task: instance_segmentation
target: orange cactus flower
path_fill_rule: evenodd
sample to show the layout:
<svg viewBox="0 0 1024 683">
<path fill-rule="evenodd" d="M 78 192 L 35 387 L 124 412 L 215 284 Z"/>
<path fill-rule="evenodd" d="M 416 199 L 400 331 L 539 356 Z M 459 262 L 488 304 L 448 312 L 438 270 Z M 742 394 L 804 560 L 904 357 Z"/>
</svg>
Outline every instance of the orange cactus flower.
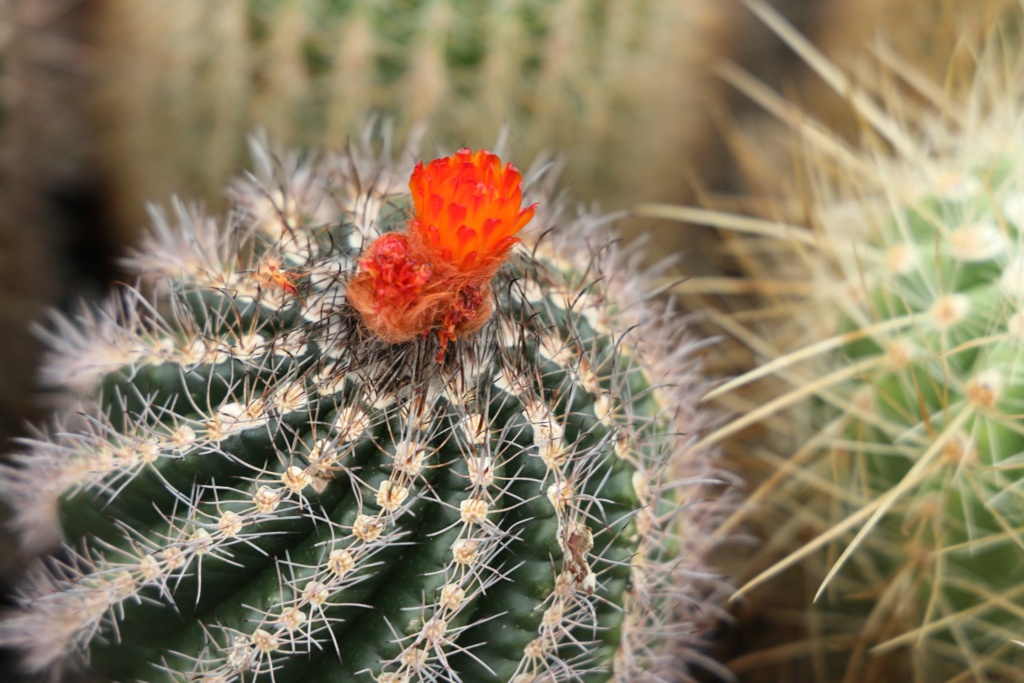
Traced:
<svg viewBox="0 0 1024 683">
<path fill-rule="evenodd" d="M 406 234 L 386 233 L 373 242 L 360 261 L 358 270 L 348 284 L 348 300 L 372 332 L 389 343 L 401 343 L 436 332 L 442 345 L 437 359 L 442 361 L 448 342 L 478 331 L 492 314 L 490 282 L 517 240 L 516 234 L 534 217 L 535 205 L 522 209 L 522 177 L 517 169 L 489 151 L 462 149 L 452 156 L 416 165 L 409 183 L 415 210 Z"/>
<path fill-rule="evenodd" d="M 485 150 L 475 152 L 463 147 L 452 156 L 434 160 L 425 166 L 421 161 L 414 169 L 410 185 L 416 214 L 409 227 L 409 237 L 416 251 L 451 264 L 463 272 L 473 272 L 490 277 L 502 263 L 509 248 L 519 240 L 514 236 L 534 217 L 535 205 L 522 209 L 522 178 L 518 170 L 509 163 L 503 167 L 498 156 Z"/>
</svg>

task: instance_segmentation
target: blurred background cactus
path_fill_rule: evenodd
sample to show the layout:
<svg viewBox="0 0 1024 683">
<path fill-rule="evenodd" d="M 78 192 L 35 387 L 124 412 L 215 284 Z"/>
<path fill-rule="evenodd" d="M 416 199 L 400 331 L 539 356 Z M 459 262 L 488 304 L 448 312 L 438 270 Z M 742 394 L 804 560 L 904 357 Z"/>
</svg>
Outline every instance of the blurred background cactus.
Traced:
<svg viewBox="0 0 1024 683">
<path fill-rule="evenodd" d="M 755 355 L 755 369 L 708 394 L 740 415 L 705 439 L 707 443 L 727 443 L 745 476 L 762 482 L 722 532 L 753 528 L 766 544 L 744 569 L 754 601 L 789 593 L 790 601 L 760 616 L 785 634 L 765 650 L 740 652 L 730 666 L 756 680 L 823 680 L 1016 681 L 1024 667 L 1024 649 L 1020 645 L 1024 564 L 1019 500 L 1024 373 L 1022 336 L 1024 193 L 1024 140 L 1019 119 L 1024 99 L 1019 9 L 1008 14 L 979 49 L 966 87 L 943 89 L 887 47 L 878 48 L 872 77 L 863 64 L 854 82 L 765 5 L 751 5 L 843 98 L 865 127 L 852 143 L 762 87 L 749 92 L 790 126 L 801 191 L 788 187 L 766 222 L 719 212 L 709 220 L 732 231 L 725 244 L 747 277 L 746 303 L 711 318 Z M 792 581 L 799 564 L 806 583 Z"/>
<path fill-rule="evenodd" d="M 605 208 L 624 208 L 637 196 L 679 200 L 686 187 L 676 176 L 679 156 L 701 142 L 709 103 L 699 100 L 714 89 L 708 67 L 727 10 L 713 2 L 608 3 L 591 0 L 538 1 L 534 0 L 250 0 L 154 2 L 103 0 L 94 19 L 98 79 L 96 97 L 102 163 L 127 226 L 139 222 L 145 201 L 161 201 L 175 191 L 218 200 L 215 190 L 238 166 L 244 147 L 244 133 L 258 126 L 287 143 L 342 145 L 372 110 L 395 119 L 400 140 L 417 124 L 429 123 L 430 145 L 443 149 L 490 144 L 501 125 L 512 124 L 511 150 L 519 157 L 532 158 L 543 149 L 571 156 L 566 179 L 582 197 L 603 196 Z"/>
<path fill-rule="evenodd" d="M 398 163 L 357 150 L 317 160 L 274 154 L 256 145 L 257 175 L 234 186 L 235 209 L 226 223 L 177 203 L 173 217 L 156 212 L 154 233 L 130 260 L 143 285 L 119 289 L 106 304 L 56 324 L 44 378 L 67 392 L 68 404 L 1 476 L 24 545 L 39 552 L 63 539 L 61 552 L 32 569 L 16 612 L 0 624 L 0 642 L 18 648 L 29 671 L 51 673 L 88 660 L 92 671 L 109 680 L 371 680 L 534 681 L 555 678 L 631 681 L 688 680 L 702 664 L 701 643 L 717 621 L 722 589 L 705 563 L 720 512 L 710 450 L 690 449 L 706 418 L 694 409 L 703 384 L 681 322 L 614 239 L 602 217 L 568 217 L 538 193 L 541 214 L 494 283 L 495 315 L 477 332 L 446 336 L 444 326 L 399 344 L 383 341 L 354 309 L 353 273 L 369 270 L 367 246 L 388 230 L 402 233 L 409 218 L 409 153 Z M 466 237 L 420 212 L 443 198 L 429 190 L 416 198 L 420 229 L 438 230 L 442 246 Z M 496 181 L 509 196 L 512 219 L 519 209 L 514 170 Z M 479 192 L 476 181 L 451 186 Z"/>
</svg>

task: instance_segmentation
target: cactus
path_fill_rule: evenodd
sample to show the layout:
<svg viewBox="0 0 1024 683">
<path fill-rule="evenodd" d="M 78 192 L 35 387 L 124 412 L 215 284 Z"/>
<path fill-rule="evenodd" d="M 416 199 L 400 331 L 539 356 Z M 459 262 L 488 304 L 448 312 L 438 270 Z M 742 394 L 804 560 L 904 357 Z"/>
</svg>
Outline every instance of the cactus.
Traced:
<svg viewBox="0 0 1024 683">
<path fill-rule="evenodd" d="M 712 222 L 749 234 L 734 241 L 754 279 L 749 288 L 768 297 L 764 308 L 718 319 L 759 354 L 761 365 L 708 395 L 749 410 L 705 439 L 719 444 L 754 426 L 774 435 L 775 452 L 755 451 L 750 457 L 772 473 L 725 530 L 743 522 L 760 527 L 774 562 L 740 590 L 746 594 L 805 559 L 817 585 L 807 652 L 817 680 L 872 681 L 897 679 L 905 665 L 916 682 L 1020 680 L 1024 651 L 1016 642 L 1024 629 L 1024 514 L 1019 499 L 1024 433 L 1024 313 L 1024 136 L 1018 120 L 1022 102 L 1019 17 L 1011 17 L 981 55 L 969 93 L 949 98 L 885 50 L 879 52 L 894 71 L 871 81 L 885 84 L 880 92 L 863 92 L 761 2 L 749 4 L 841 94 L 870 128 L 858 150 L 800 116 L 786 117 L 799 133 L 810 195 L 806 198 L 812 229 L 716 214 Z M 903 77 L 928 99 L 925 107 L 890 85 Z M 783 102 L 766 100 L 772 111 L 792 113 Z"/>
<path fill-rule="evenodd" d="M 520 173 L 488 153 L 467 151 L 417 167 L 406 190 L 409 157 L 356 150 L 317 158 L 275 154 L 256 144 L 256 173 L 233 186 L 234 209 L 224 225 L 178 201 L 172 216 L 155 210 L 155 231 L 129 263 L 141 283 L 74 320 L 59 320 L 48 335 L 53 351 L 44 379 L 65 389 L 66 405 L 2 475 L 25 547 L 41 551 L 60 539 L 62 548 L 34 566 L 17 608 L 0 625 L 0 641 L 20 650 L 29 671 L 57 671 L 86 661 L 100 677 L 123 681 L 348 680 L 404 681 L 681 680 L 701 661 L 700 641 L 717 618 L 718 583 L 705 566 L 711 527 L 719 514 L 710 450 L 690 448 L 705 422 L 694 403 L 701 386 L 690 342 L 671 308 L 658 303 L 632 257 L 610 241 L 606 218 L 565 218 L 538 192 L 540 204 L 521 209 Z"/>
<path fill-rule="evenodd" d="M 584 196 L 604 196 L 604 207 L 621 208 L 641 197 L 678 200 L 686 185 L 678 179 L 678 156 L 707 141 L 704 108 L 718 83 L 701 67 L 728 43 L 713 39 L 731 30 L 726 18 L 731 12 L 722 3 L 700 0 L 682 6 L 673 0 L 638 3 L 609 3 L 602 0 L 495 0 L 228 0 L 212 3 L 202 0 L 102 0 L 89 15 L 96 45 L 95 102 L 100 161 L 118 200 L 121 220 L 132 231 L 142 221 L 144 204 L 183 190 L 216 202 L 216 191 L 244 158 L 244 133 L 257 125 L 288 144 L 341 146 L 371 110 L 395 119 L 400 137 L 420 123 L 428 123 L 432 143 L 446 147 L 488 144 L 499 126 L 511 125 L 516 132 L 509 145 L 519 155 L 534 155 L 551 148 L 568 154 L 571 162 L 565 173 Z"/>
</svg>

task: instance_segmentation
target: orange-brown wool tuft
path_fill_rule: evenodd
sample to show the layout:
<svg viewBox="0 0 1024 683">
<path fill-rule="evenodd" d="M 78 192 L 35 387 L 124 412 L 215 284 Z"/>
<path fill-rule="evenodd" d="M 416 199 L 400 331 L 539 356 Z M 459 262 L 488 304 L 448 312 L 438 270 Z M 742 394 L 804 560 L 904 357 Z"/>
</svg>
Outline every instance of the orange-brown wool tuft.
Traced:
<svg viewBox="0 0 1024 683">
<path fill-rule="evenodd" d="M 362 316 L 369 329 L 387 342 L 398 343 L 409 341 L 421 333 L 423 326 L 431 324 L 430 312 L 422 308 L 423 291 L 432 273 L 431 264 L 419 262 L 411 257 L 408 241 L 404 234 L 386 233 L 373 242 L 359 262 L 358 272 L 349 282 L 347 288 L 348 301 Z"/>
<path fill-rule="evenodd" d="M 369 246 L 348 286 L 348 301 L 362 316 L 368 328 L 388 343 L 402 343 L 436 330 L 441 343 L 440 362 L 450 341 L 479 330 L 492 315 L 490 282 L 518 239 L 515 235 L 534 215 L 535 205 L 522 209 L 522 176 L 512 164 L 502 165 L 498 156 L 484 150 L 474 152 L 464 147 L 452 156 L 416 165 L 409 183 L 415 210 L 406 234 L 386 233 Z"/>
<path fill-rule="evenodd" d="M 296 273 L 285 270 L 281 258 L 271 252 L 261 257 L 254 274 L 254 279 L 261 286 L 270 289 L 280 289 L 295 297 L 299 297 L 299 292 L 296 283 Z"/>
</svg>

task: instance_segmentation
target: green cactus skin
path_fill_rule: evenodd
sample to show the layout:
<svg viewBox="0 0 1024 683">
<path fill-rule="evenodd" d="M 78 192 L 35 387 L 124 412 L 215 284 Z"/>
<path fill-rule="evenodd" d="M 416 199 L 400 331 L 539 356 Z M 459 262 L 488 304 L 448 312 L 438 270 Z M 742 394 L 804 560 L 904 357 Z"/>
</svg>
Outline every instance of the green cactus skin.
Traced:
<svg viewBox="0 0 1024 683">
<path fill-rule="evenodd" d="M 875 681 L 910 676 L 919 682 L 1020 680 L 1024 650 L 1017 642 L 1024 631 L 1024 509 L 1020 504 L 1024 401 L 1024 144 L 1019 118 L 1022 103 L 1019 16 L 1012 16 L 979 60 L 971 90 L 961 99 L 943 98 L 941 111 L 914 108 L 911 98 L 890 89 L 878 100 L 861 91 L 760 2 L 751 5 L 841 93 L 884 143 L 853 150 L 811 123 L 798 128 L 804 139 L 811 194 L 807 199 L 814 229 L 758 224 L 761 237 L 745 242 L 756 277 L 788 280 L 801 295 L 771 299 L 760 314 L 746 313 L 764 327 L 727 323 L 763 357 L 761 367 L 711 394 L 721 397 L 757 380 L 774 380 L 759 405 L 707 439 L 718 443 L 755 423 L 776 433 L 777 453 L 761 460 L 774 474 L 750 499 L 757 502 L 723 528 L 741 520 L 759 525 L 777 562 L 740 590 L 750 590 L 804 559 L 817 591 L 809 646 L 818 680 Z M 717 222 L 752 229 L 722 214 Z"/>
<path fill-rule="evenodd" d="M 694 408 L 700 385 L 689 342 L 672 311 L 654 303 L 646 281 L 609 239 L 604 218 L 561 219 L 546 205 L 494 286 L 497 314 L 477 336 L 452 342 L 440 364 L 436 337 L 394 346 L 372 337 L 344 299 L 344 283 L 364 245 L 380 232 L 401 228 L 408 215 L 407 167 L 356 152 L 317 159 L 276 156 L 255 144 L 257 174 L 234 186 L 235 209 L 225 226 L 178 202 L 173 220 L 157 211 L 154 234 L 129 263 L 143 280 L 100 309 L 56 325 L 46 379 L 77 397 L 3 476 L 26 546 L 40 550 L 60 532 L 64 550 L 38 565 L 18 609 L 0 625 L 0 640 L 23 651 L 29 670 L 51 671 L 86 658 L 95 673 L 117 681 L 356 680 L 397 681 L 685 680 L 716 612 L 717 583 L 703 563 L 718 510 L 709 451 L 690 448 L 704 420 Z M 298 291 L 281 286 L 283 269 Z"/>
</svg>

